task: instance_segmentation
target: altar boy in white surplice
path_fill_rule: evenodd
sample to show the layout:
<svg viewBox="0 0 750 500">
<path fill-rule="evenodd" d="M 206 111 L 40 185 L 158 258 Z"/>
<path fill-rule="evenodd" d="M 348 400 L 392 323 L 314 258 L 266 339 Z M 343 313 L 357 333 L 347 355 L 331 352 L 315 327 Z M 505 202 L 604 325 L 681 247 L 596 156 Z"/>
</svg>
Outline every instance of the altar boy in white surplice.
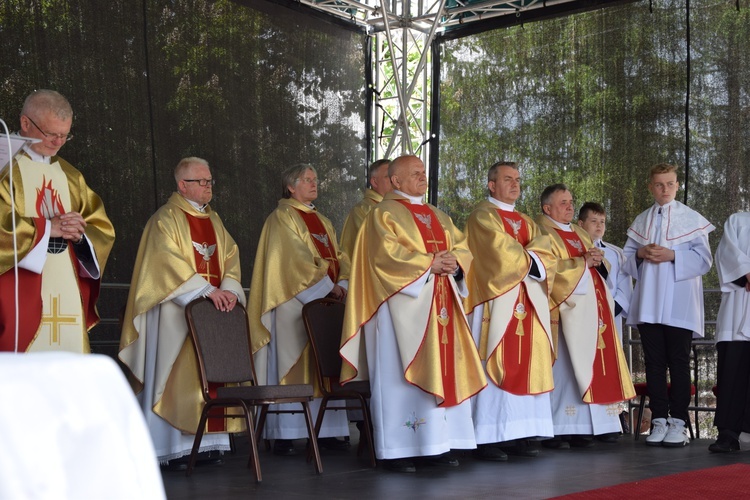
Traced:
<svg viewBox="0 0 750 500">
<path fill-rule="evenodd" d="M 709 271 L 712 261 L 708 238 L 708 234 L 716 228 L 697 212 L 674 199 L 679 187 L 675 165 L 659 164 L 651 168 L 648 186 L 655 202 L 650 208 L 638 215 L 628 230 L 628 239 L 624 248 L 626 259 L 623 269 L 636 280 L 627 325 L 638 327 L 642 341 L 653 428 L 645 443 L 655 446 L 680 447 L 689 443 L 686 425 L 690 398 L 690 359 L 691 341 L 693 337 L 704 337 L 704 313 L 702 276 Z M 667 368 L 670 374 L 671 390 L 667 385 Z"/>
</svg>

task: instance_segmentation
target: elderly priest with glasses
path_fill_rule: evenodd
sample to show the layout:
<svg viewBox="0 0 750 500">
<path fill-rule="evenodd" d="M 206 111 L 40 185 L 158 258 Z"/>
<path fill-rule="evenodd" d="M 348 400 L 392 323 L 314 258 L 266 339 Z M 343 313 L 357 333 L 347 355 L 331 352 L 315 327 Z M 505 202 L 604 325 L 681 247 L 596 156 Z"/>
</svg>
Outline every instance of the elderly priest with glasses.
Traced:
<svg viewBox="0 0 750 500">
<path fill-rule="evenodd" d="M 122 330 L 119 357 L 126 366 L 131 384 L 138 396 L 148 424 L 158 459 L 171 469 L 185 469 L 203 406 L 203 401 L 195 351 L 187 332 L 184 307 L 198 297 L 209 298 L 218 310 L 231 311 L 239 301 L 244 303 L 244 294 L 240 282 L 240 263 L 238 247 L 224 226 L 219 216 L 208 204 L 212 197 L 213 178 L 208 163 L 203 159 L 192 157 L 180 161 L 174 172 L 177 190 L 147 223 L 138 250 Z M 211 418 L 199 451 L 229 450 L 228 432 L 240 432 L 242 423 Z M 216 463 L 221 459 L 204 457 L 198 463 Z"/>
<path fill-rule="evenodd" d="M 4 169 L 0 175 L 0 203 L 4 206 L 0 221 L 0 345 L 0 351 L 28 352 L 58 350 L 86 353 L 90 352 L 88 331 L 99 322 L 96 306 L 103 271 L 114 241 L 114 229 L 105 212 L 101 198 L 89 188 L 82 174 L 56 154 L 71 137 L 73 111 L 67 99 L 54 90 L 36 90 L 27 97 L 20 116 L 21 134 L 39 141 L 24 146 L 13 162 L 13 191 L 15 204 L 11 212 L 10 169 Z M 15 218 L 15 234 L 17 242 L 19 323 L 16 337 L 15 262 L 13 244 L 12 212 Z"/>
</svg>

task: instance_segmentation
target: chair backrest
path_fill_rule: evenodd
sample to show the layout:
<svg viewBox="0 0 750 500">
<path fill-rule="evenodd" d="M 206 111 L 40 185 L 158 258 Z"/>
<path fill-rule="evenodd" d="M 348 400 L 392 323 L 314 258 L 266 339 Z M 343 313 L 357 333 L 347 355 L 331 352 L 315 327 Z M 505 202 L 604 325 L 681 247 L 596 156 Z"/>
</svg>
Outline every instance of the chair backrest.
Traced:
<svg viewBox="0 0 750 500">
<path fill-rule="evenodd" d="M 302 312 L 303 319 L 317 363 L 320 376 L 338 379 L 341 370 L 342 360 L 339 353 L 345 308 L 345 303 L 334 299 L 323 298 L 312 301 L 304 306 Z"/>
<path fill-rule="evenodd" d="M 185 312 L 189 330 L 196 352 L 205 389 L 205 382 L 220 383 L 234 383 L 256 381 L 250 344 L 249 329 L 245 308 L 239 303 L 229 312 L 223 312 L 217 309 L 209 299 L 199 298 L 187 305 Z"/>
</svg>

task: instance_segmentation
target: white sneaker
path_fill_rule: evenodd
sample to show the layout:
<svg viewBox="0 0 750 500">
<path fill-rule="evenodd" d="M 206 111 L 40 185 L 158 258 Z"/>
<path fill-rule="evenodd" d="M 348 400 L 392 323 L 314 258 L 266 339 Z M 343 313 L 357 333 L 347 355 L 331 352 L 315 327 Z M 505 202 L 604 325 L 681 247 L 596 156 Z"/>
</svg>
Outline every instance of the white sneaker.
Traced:
<svg viewBox="0 0 750 500">
<path fill-rule="evenodd" d="M 667 434 L 668 430 L 667 423 L 667 419 L 663 418 L 656 418 L 652 420 L 652 429 L 650 435 L 646 439 L 646 444 L 653 446 L 661 446 Z"/>
<path fill-rule="evenodd" d="M 663 440 L 662 445 L 666 447 L 682 447 L 689 444 L 690 440 L 688 431 L 683 420 L 674 418 L 667 419 L 668 427 L 667 433 Z"/>
</svg>

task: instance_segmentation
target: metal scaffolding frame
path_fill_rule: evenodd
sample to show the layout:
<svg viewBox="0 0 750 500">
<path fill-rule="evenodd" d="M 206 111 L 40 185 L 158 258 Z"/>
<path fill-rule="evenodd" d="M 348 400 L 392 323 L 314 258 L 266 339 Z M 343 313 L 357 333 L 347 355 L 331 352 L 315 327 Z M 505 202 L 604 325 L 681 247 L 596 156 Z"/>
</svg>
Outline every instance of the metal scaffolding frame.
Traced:
<svg viewBox="0 0 750 500">
<path fill-rule="evenodd" d="M 430 169 L 430 201 L 435 202 L 438 170 L 437 161 L 439 127 L 437 106 L 439 86 L 432 76 L 439 71 L 438 48 L 441 41 L 480 32 L 617 4 L 625 3 L 636 0 L 267 0 L 287 7 L 308 12 L 316 17 L 366 33 L 370 38 L 368 64 L 368 159 L 390 158 L 403 154 L 414 154 L 420 157 Z"/>
</svg>

